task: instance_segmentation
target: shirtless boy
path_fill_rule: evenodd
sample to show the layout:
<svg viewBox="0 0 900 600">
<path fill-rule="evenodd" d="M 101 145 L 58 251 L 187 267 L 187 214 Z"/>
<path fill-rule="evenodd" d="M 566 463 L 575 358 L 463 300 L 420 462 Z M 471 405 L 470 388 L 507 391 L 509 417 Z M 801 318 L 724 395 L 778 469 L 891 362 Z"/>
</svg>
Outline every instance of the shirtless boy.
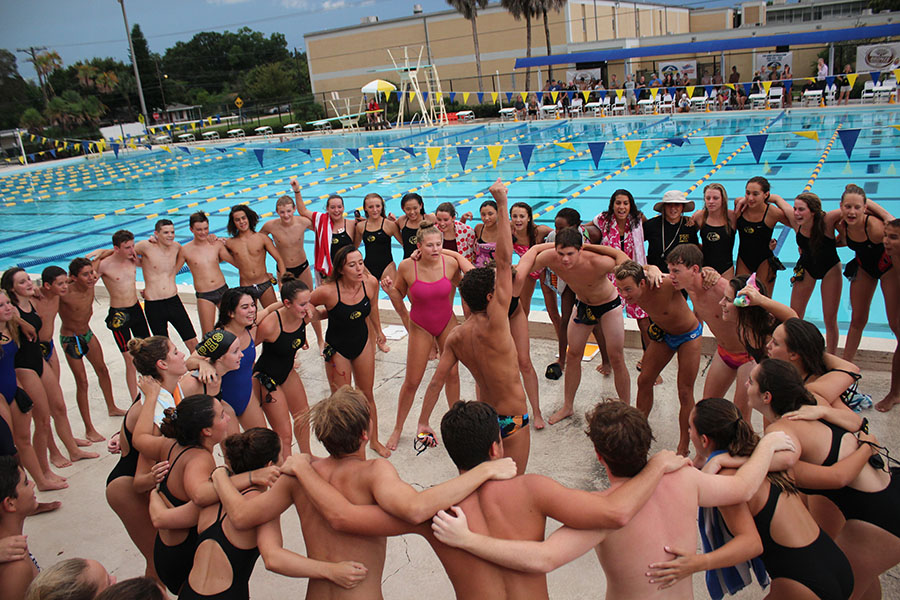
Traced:
<svg viewBox="0 0 900 600">
<path fill-rule="evenodd" d="M 462 500 L 488 479 L 507 479 L 515 476 L 515 466 L 510 459 L 486 462 L 458 477 L 419 492 L 400 479 L 395 468 L 385 458 L 367 459 L 365 451 L 370 421 L 367 398 L 358 390 L 345 385 L 329 397 L 311 408 L 310 419 L 315 434 L 329 452 L 329 458 L 315 459 L 312 468 L 354 504 L 367 505 L 377 504 L 390 514 L 406 522 L 406 527 L 426 521 L 442 507 Z M 232 524 L 239 528 L 251 527 L 275 518 L 293 503 L 300 517 L 307 554 L 310 558 L 322 560 L 350 560 L 363 563 L 368 569 L 368 578 L 354 590 L 345 590 L 326 580 L 309 580 L 306 598 L 356 599 L 377 600 L 382 598 L 381 583 L 387 541 L 383 535 L 366 537 L 341 533 L 332 528 L 312 503 L 297 479 L 281 476 L 269 491 L 248 499 L 240 494 L 227 476 L 221 478 L 218 468 L 213 474 L 213 482 Z"/>
<path fill-rule="evenodd" d="M 255 230 L 259 217 L 257 213 L 245 205 L 236 205 L 231 209 L 226 230 L 232 237 L 226 240 L 226 247 L 231 253 L 239 273 L 239 282 L 255 300 L 259 300 L 264 307 L 277 302 L 274 286 L 280 279 L 285 270 L 283 261 L 279 252 L 268 236 Z M 276 262 L 277 280 L 268 273 L 266 266 L 266 253 L 270 254 Z"/>
<path fill-rule="evenodd" d="M 690 414 L 694 404 L 694 386 L 699 367 L 703 327 L 687 303 L 680 291 L 676 289 L 669 278 L 662 278 L 658 286 L 652 285 L 645 275 L 644 267 L 633 261 L 628 261 L 614 268 L 619 292 L 626 302 L 640 306 L 649 316 L 651 322 L 648 332 L 651 341 L 644 350 L 638 382 L 636 406 L 647 419 L 653 407 L 654 395 L 653 387 L 657 377 L 677 353 L 678 359 L 677 391 L 680 404 L 679 420 L 680 434 L 677 453 L 685 456 L 689 453 L 690 440 L 688 431 Z"/>
<path fill-rule="evenodd" d="M 519 474 L 525 473 L 530 449 L 530 432 L 526 396 L 519 374 L 517 353 L 509 326 L 509 308 L 512 297 L 512 242 L 506 186 L 499 180 L 489 188 L 498 206 L 498 231 L 495 255 L 496 271 L 490 267 L 474 268 L 464 275 L 459 286 L 460 296 L 471 314 L 465 322 L 453 329 L 447 338 L 439 363 L 425 394 L 417 432 L 435 434 L 429 425 L 430 417 L 446 379 L 457 362 L 462 362 L 472 374 L 483 398 L 489 401 L 499 415 L 501 435 L 507 453 L 516 463 Z"/>
<path fill-rule="evenodd" d="M 667 257 L 670 279 L 675 289 L 688 291 L 696 316 L 707 324 L 717 341 L 717 350 L 709 367 L 702 398 L 724 397 L 731 384 L 737 379 L 733 401 L 737 405 L 745 419 L 750 423 L 751 410 L 747 399 L 745 383 L 754 364 L 740 339 L 737 328 L 737 321 L 726 321 L 723 316 L 721 303 L 730 284 L 728 279 L 720 278 L 712 287 L 704 288 L 701 270 L 703 263 L 702 250 L 695 244 L 682 244 L 674 248 Z"/>
<path fill-rule="evenodd" d="M 155 226 L 155 243 L 145 240 L 135 244 L 135 251 L 140 257 L 145 287 L 143 292 L 147 322 L 153 335 L 168 337 L 168 323 L 172 324 L 187 347 L 189 355 L 193 351 L 197 343 L 197 337 L 194 328 L 178 294 L 175 278 L 185 261 L 181 253 L 181 245 L 175 242 L 174 223 L 168 219 L 160 219 Z"/>
<path fill-rule="evenodd" d="M 25 471 L 20 465 L 16 455 L 0 457 L 0 539 L 12 536 L 22 536 L 25 519 L 39 507 L 35 494 L 34 482 L 29 480 Z M 27 553 L 24 557 L 7 562 L 0 562 L 0 597 L 11 600 L 23 599 L 30 583 L 38 574 L 37 565 Z"/>
<path fill-rule="evenodd" d="M 190 269 L 197 299 L 197 308 L 202 332 L 206 333 L 214 328 L 217 308 L 223 295 L 228 288 L 224 276 L 219 265 L 224 261 L 234 265 L 234 259 L 222 240 L 210 240 L 208 216 L 201 210 L 190 215 L 189 224 L 194 239 L 181 247 L 181 255 Z"/>
<path fill-rule="evenodd" d="M 542 541 L 548 516 L 572 527 L 619 529 L 636 514 L 651 495 L 664 473 L 683 467 L 689 462 L 667 450 L 652 458 L 642 473 L 606 497 L 585 491 L 567 488 L 542 475 L 526 474 L 507 480 L 486 482 L 458 505 L 467 512 L 474 529 L 482 533 L 508 539 Z M 393 535 L 399 531 L 419 533 L 430 543 L 444 566 L 459 599 L 477 598 L 508 599 L 548 599 L 546 576 L 542 574 L 527 574 L 497 567 L 465 552 L 461 552 L 436 541 L 428 522 L 412 528 L 375 506 L 360 506 L 352 504 L 324 480 L 305 462 L 290 463 L 303 488 L 331 525 L 341 531 L 363 535 Z M 496 410 L 485 402 L 457 402 L 444 416 L 441 423 L 441 433 L 447 450 L 460 472 L 464 473 L 480 464 L 503 457 L 503 448 Z"/>
<path fill-rule="evenodd" d="M 559 528 L 544 542 L 497 539 L 468 531 L 465 511 L 453 506 L 454 516 L 442 510 L 434 519 L 433 528 L 439 540 L 510 568 L 531 573 L 547 573 L 594 548 L 606 577 L 606 600 L 684 599 L 693 597 L 691 580 L 687 577 L 665 591 L 648 582 L 646 574 L 648 564 L 672 557 L 665 550 L 666 546 L 696 548 L 697 528 L 696 521 L 698 506 L 723 506 L 747 501 L 759 487 L 775 451 L 792 449 L 790 437 L 766 435 L 757 447 L 751 459 L 733 476 L 707 474 L 693 468 L 683 468 L 664 476 L 647 503 L 627 525 L 617 530 Z M 603 498 L 613 493 L 640 473 L 647 463 L 647 455 L 652 439 L 652 433 L 645 417 L 635 408 L 620 402 L 599 403 L 587 416 L 589 434 L 600 462 L 606 468 L 611 488 L 597 494 Z"/>
<path fill-rule="evenodd" d="M 894 330 L 898 343 L 893 354 L 891 373 L 891 382 L 888 394 L 874 406 L 879 412 L 888 412 L 895 404 L 900 403 L 900 333 Z M 883 241 L 886 254 L 892 259 L 894 264 L 900 264 L 900 219 L 894 219 L 885 223 Z M 891 269 L 885 273 L 886 277 L 900 278 L 900 269 Z"/>
<path fill-rule="evenodd" d="M 69 264 L 69 284 L 66 293 L 59 296 L 59 314 L 61 321 L 59 341 L 76 383 L 76 401 L 85 426 L 87 439 L 94 443 L 106 439 L 93 427 L 88 400 L 88 384 L 86 371 L 82 359 L 87 357 L 98 379 L 110 416 L 124 415 L 125 411 L 120 410 L 115 404 L 109 372 L 106 366 L 101 345 L 92 332 L 89 325 L 93 312 L 95 285 L 98 279 L 91 261 L 85 258 L 76 258 Z"/>
<path fill-rule="evenodd" d="M 132 336 L 139 338 L 151 337 L 144 313 L 138 298 L 136 283 L 136 268 L 141 263 L 136 254 L 133 234 L 126 230 L 119 230 L 112 236 L 113 250 L 101 252 L 95 263 L 96 274 L 101 277 L 109 295 L 110 306 L 106 321 L 107 328 L 113 333 L 115 342 L 125 362 L 125 375 L 126 383 L 132 402 L 138 395 L 136 372 L 127 345 Z"/>
<path fill-rule="evenodd" d="M 603 332 L 618 399 L 627 404 L 630 400 L 630 375 L 624 361 L 624 321 L 619 293 L 607 276 L 616 266 L 628 260 L 628 256 L 619 250 L 603 246 L 592 246 L 593 252 L 583 252 L 583 236 L 575 228 L 568 228 L 559 232 L 554 241 L 555 248 L 544 245 L 535 245 L 521 258 L 516 270 L 527 273 L 548 267 L 567 283 L 576 295 L 575 311 L 568 325 L 568 345 L 564 386 L 564 405 L 548 419 L 551 425 L 571 416 L 574 411 L 574 401 L 582 376 L 581 362 L 586 343 L 594 326 L 600 324 Z"/>
<path fill-rule="evenodd" d="M 289 196 L 283 195 L 276 202 L 276 212 L 278 216 L 266 222 L 262 227 L 260 233 L 271 236 L 275 246 L 282 258 L 286 271 L 290 272 L 298 279 L 303 281 L 311 291 L 313 287 L 312 271 L 309 267 L 309 262 L 304 247 L 305 231 L 313 225 L 307 218 L 295 214 L 296 207 L 294 200 Z M 320 321 L 316 320 L 311 322 L 319 343 L 320 351 L 324 349 L 324 342 Z"/>
</svg>

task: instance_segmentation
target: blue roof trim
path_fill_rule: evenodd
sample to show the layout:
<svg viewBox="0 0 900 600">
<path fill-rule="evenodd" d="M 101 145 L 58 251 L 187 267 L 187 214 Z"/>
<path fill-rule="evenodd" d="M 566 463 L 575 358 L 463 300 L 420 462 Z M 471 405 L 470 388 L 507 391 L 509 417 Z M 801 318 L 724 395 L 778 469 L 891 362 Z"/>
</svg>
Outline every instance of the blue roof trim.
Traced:
<svg viewBox="0 0 900 600">
<path fill-rule="evenodd" d="M 900 23 L 874 26 L 778 35 L 745 37 L 737 39 L 715 40 L 643 47 L 606 50 L 516 59 L 515 68 L 521 68 L 585 62 L 597 62 L 632 58 L 721 51 L 775 46 L 812 44 L 845 41 L 860 39 L 896 36 L 900 35 Z"/>
</svg>

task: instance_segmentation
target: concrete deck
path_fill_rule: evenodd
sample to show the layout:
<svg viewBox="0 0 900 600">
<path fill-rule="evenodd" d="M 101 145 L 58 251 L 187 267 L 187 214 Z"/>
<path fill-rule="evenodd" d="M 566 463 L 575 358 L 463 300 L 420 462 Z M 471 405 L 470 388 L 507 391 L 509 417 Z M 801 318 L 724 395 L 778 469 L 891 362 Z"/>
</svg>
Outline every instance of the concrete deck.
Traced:
<svg viewBox="0 0 900 600">
<path fill-rule="evenodd" d="M 25 529 L 31 551 L 44 567 L 64 558 L 87 557 L 99 560 L 120 580 L 143 573 L 143 560 L 104 498 L 105 478 L 119 458 L 106 453 L 104 444 L 97 444 L 92 448 L 102 454 L 100 459 L 80 462 L 58 472 L 69 478 L 68 490 L 39 494 L 40 501 L 62 500 L 61 510 L 27 519 Z M 546 430 L 533 433 L 529 471 L 549 475 L 566 485 L 586 489 L 605 488 L 606 480 L 584 433 L 583 413 L 596 401 L 615 394 L 612 377 L 603 377 L 595 371 L 599 357 L 584 365 L 584 375 L 576 404 L 576 416 Z M 423 598 L 442 600 L 454 598 L 450 583 L 431 549 L 421 537 L 411 535 L 389 539 L 383 579 L 384 598 Z M 404 479 L 419 488 L 430 486 L 455 475 L 453 464 L 440 446 L 417 457 L 412 448 L 415 420 L 425 386 L 421 387 L 400 447 L 391 459 Z M 375 394 L 379 409 L 381 439 L 388 437 L 396 414 L 396 400 L 405 372 L 406 340 L 390 342 L 391 353 L 377 355 Z M 588 554 L 549 575 L 551 598 L 599 598 L 605 594 L 605 578 L 594 555 Z M 663 371 L 664 384 L 656 388 L 656 405 L 649 419 L 657 437 L 652 450 L 674 448 L 677 441 L 677 400 L 675 394 L 675 364 Z M 563 382 L 544 379 L 544 367 L 555 359 L 555 341 L 534 338 L 531 357 L 539 373 L 542 408 L 547 416 L 561 403 Z M 292 580 L 266 572 L 260 561 L 251 580 L 251 593 L 254 598 L 298 597 L 305 592 L 306 580 Z M 105 311 L 98 303 L 91 326 L 102 343 L 113 380 L 118 406 L 127 407 L 128 395 L 124 385 L 123 363 L 101 318 Z M 299 353 L 298 369 L 312 403 L 329 393 L 322 360 L 311 350 Z M 900 448 L 900 408 L 888 414 L 866 411 L 874 432 L 888 447 Z M 121 418 L 107 418 L 101 394 L 89 367 L 90 396 L 93 418 L 98 430 L 108 436 L 119 429 Z M 886 371 L 866 370 L 860 388 L 878 401 L 888 390 L 889 375 Z M 286 547 L 303 553 L 303 544 L 296 512 L 288 511 L 281 520 Z M 65 365 L 61 381 L 70 406 L 69 417 L 76 435 L 84 434 L 74 401 L 74 381 Z M 900 569 L 895 568 L 881 577 L 885 598 L 900 598 Z M 463 399 L 474 398 L 473 380 L 465 369 L 461 369 Z M 735 598 L 748 599 L 763 598 L 764 592 L 755 584 Z M 708 598 L 701 574 L 693 577 L 696 598 Z M 640 350 L 626 350 L 626 362 L 632 367 L 640 357 Z M 695 388 L 698 400 L 702 391 L 702 374 Z M 313 439 L 315 453 L 325 455 L 323 448 Z M 432 362 L 424 378 L 427 383 L 436 364 Z M 754 423 L 758 431 L 762 420 L 755 414 Z M 636 370 L 632 380 L 632 395 L 636 387 Z M 440 419 L 440 409 L 433 419 L 435 426 Z M 559 526 L 551 521 L 548 532 Z M 701 369 L 708 364 L 705 356 Z"/>
</svg>

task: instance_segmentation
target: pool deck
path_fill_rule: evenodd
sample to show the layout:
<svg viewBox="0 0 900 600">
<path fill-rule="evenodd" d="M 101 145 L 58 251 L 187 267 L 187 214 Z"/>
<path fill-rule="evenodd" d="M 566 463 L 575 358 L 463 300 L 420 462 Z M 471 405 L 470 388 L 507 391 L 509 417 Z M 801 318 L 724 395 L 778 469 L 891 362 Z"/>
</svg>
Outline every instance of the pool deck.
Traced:
<svg viewBox="0 0 900 600">
<path fill-rule="evenodd" d="M 82 461 L 58 471 L 69 479 L 70 489 L 38 494 L 41 501 L 62 500 L 61 510 L 27 519 L 25 529 L 31 550 L 41 565 L 48 566 L 58 560 L 79 556 L 97 559 L 120 580 L 142 574 L 143 560 L 127 536 L 123 526 L 107 504 L 104 495 L 105 478 L 119 458 L 107 453 L 103 443 L 92 448 L 102 454 L 98 460 Z M 612 378 L 601 376 L 595 369 L 600 358 L 583 365 L 583 379 L 576 403 L 576 416 L 541 432 L 532 431 L 532 446 L 528 471 L 548 475 L 569 486 L 585 489 L 603 489 L 607 484 L 584 431 L 583 414 L 592 404 L 615 393 Z M 385 598 L 427 598 L 435 600 L 453 599 L 452 588 L 433 552 L 421 537 L 409 535 L 389 539 L 382 583 Z M 400 448 L 391 459 L 403 479 L 422 490 L 457 474 L 441 446 L 417 457 L 411 446 L 421 397 L 437 363 L 430 363 L 411 415 L 407 422 Z M 377 353 L 375 393 L 380 415 L 382 440 L 389 434 L 405 369 L 406 338 L 390 342 L 390 353 Z M 550 574 L 548 579 L 551 598 L 599 598 L 605 593 L 605 578 L 596 558 L 590 553 Z M 675 427 L 678 405 L 674 384 L 676 372 L 674 363 L 663 372 L 664 383 L 655 388 L 656 404 L 649 420 L 657 438 L 651 451 L 675 447 L 678 433 Z M 542 410 L 548 416 L 562 401 L 563 380 L 549 381 L 542 376 L 544 367 L 555 359 L 556 343 L 539 335 L 548 325 L 534 323 L 536 336 L 531 343 L 532 360 L 539 373 Z M 105 300 L 102 288 L 98 288 L 98 301 L 91 325 L 102 345 L 111 374 L 119 407 L 127 406 L 128 397 L 123 384 L 123 363 L 103 322 Z M 307 588 L 304 580 L 294 581 L 266 572 L 260 561 L 251 580 L 252 597 L 261 598 L 298 597 Z M 322 360 L 313 349 L 299 353 L 297 367 L 312 403 L 329 394 Z M 873 432 L 889 447 L 900 448 L 900 408 L 886 414 L 866 410 Z M 91 412 L 97 429 L 107 437 L 120 428 L 121 418 L 108 418 L 93 373 L 89 370 Z M 889 387 L 889 373 L 866 367 L 860 389 L 878 401 Z M 281 518 L 286 547 L 303 553 L 303 543 L 295 511 L 289 511 Z M 75 384 L 67 367 L 63 367 L 62 386 L 70 405 L 69 417 L 76 435 L 84 432 L 73 400 Z M 900 570 L 896 567 L 881 577 L 885 598 L 900 598 Z M 474 398 L 474 382 L 466 369 L 461 369 L 462 399 Z M 757 599 L 765 595 L 755 583 L 734 598 Z M 696 598 L 708 598 L 701 575 L 693 577 Z M 630 369 L 640 357 L 639 349 L 626 349 L 626 361 Z M 695 388 L 697 400 L 703 391 L 702 374 Z M 325 455 L 323 448 L 313 440 L 314 454 Z M 760 415 L 753 415 L 756 429 L 762 426 Z M 636 389 L 636 371 L 632 371 L 632 395 Z M 548 523 L 548 532 L 557 528 L 557 523 Z M 193 305 L 187 309 L 197 323 Z M 705 369 L 709 357 L 704 357 L 700 369 Z M 439 414 L 432 418 L 433 426 L 439 422 Z M 392 320 L 383 310 L 385 323 Z"/>
</svg>

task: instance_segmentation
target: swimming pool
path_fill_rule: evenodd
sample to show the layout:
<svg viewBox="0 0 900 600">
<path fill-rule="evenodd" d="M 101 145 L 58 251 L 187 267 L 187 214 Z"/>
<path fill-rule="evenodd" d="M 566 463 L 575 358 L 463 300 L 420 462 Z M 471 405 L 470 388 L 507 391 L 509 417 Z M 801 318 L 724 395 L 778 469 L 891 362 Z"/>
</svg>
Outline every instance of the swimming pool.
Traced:
<svg viewBox="0 0 900 600">
<path fill-rule="evenodd" d="M 690 191 L 689 198 L 702 205 L 702 186 L 712 182 L 723 183 L 731 199 L 741 195 L 747 178 L 762 174 L 770 180 L 773 192 L 790 199 L 809 185 L 822 199 L 825 210 L 836 208 L 845 184 L 854 182 L 890 211 L 900 215 L 896 192 L 900 183 L 900 129 L 900 108 L 853 108 L 846 110 L 749 111 L 691 115 L 549 120 L 525 123 L 463 124 L 448 127 L 322 135 L 268 143 L 257 141 L 216 147 L 193 144 L 188 152 L 175 148 L 25 170 L 0 177 L 0 269 L 18 264 L 35 273 L 51 263 L 66 266 L 71 258 L 110 244 L 111 233 L 124 227 L 141 239 L 150 234 L 157 218 L 172 218 L 179 242 L 191 239 L 186 225 L 190 213 L 200 209 L 209 212 L 212 232 L 225 236 L 226 215 L 233 204 L 247 202 L 260 214 L 270 218 L 277 197 L 288 192 L 290 178 L 297 177 L 312 210 L 322 210 L 328 193 L 342 193 L 348 211 L 360 206 L 363 195 L 375 191 L 385 198 L 388 210 L 400 215 L 399 199 L 408 190 L 421 193 L 429 210 L 447 200 L 475 213 L 490 185 L 498 176 L 510 182 L 510 201 L 525 200 L 534 206 L 536 220 L 552 226 L 553 214 L 563 206 L 576 208 L 585 221 L 606 208 L 612 190 L 628 188 L 648 217 L 655 214 L 651 208 L 668 188 Z M 779 257 L 789 270 L 779 276 L 774 295 L 786 303 L 790 296 L 789 275 L 798 254 L 792 235 L 779 225 L 774 236 L 780 240 Z M 889 336 L 881 297 L 876 295 L 866 335 Z M 836 132 L 840 129 L 861 129 L 849 161 Z M 770 135 L 758 165 L 745 136 L 762 133 Z M 845 283 L 839 319 L 844 333 L 850 318 L 848 287 Z M 813 294 L 806 317 L 815 322 L 822 318 L 819 292 Z M 716 163 L 712 162 L 705 138 L 723 136 Z M 635 166 L 630 163 L 624 142 L 641 140 Z M 596 169 L 588 143 L 606 142 Z M 431 166 L 425 147 L 441 147 L 435 167 Z M 503 146 L 494 168 L 487 146 Z M 472 148 L 463 169 L 456 148 Z M 378 169 L 374 167 L 371 148 L 384 150 Z M 527 170 L 519 152 L 534 147 Z M 237 284 L 237 272 L 224 264 L 229 282 Z M 334 152 L 326 169 L 322 149 Z M 845 262 L 853 255 L 844 247 L 838 251 Z M 817 133 L 818 141 L 793 132 Z M 312 256 L 312 234 L 307 236 L 307 252 Z M 190 282 L 190 275 L 179 275 L 179 282 Z M 402 250 L 394 248 L 395 260 L 402 258 Z M 359 162 L 349 150 L 359 151 Z"/>
</svg>

